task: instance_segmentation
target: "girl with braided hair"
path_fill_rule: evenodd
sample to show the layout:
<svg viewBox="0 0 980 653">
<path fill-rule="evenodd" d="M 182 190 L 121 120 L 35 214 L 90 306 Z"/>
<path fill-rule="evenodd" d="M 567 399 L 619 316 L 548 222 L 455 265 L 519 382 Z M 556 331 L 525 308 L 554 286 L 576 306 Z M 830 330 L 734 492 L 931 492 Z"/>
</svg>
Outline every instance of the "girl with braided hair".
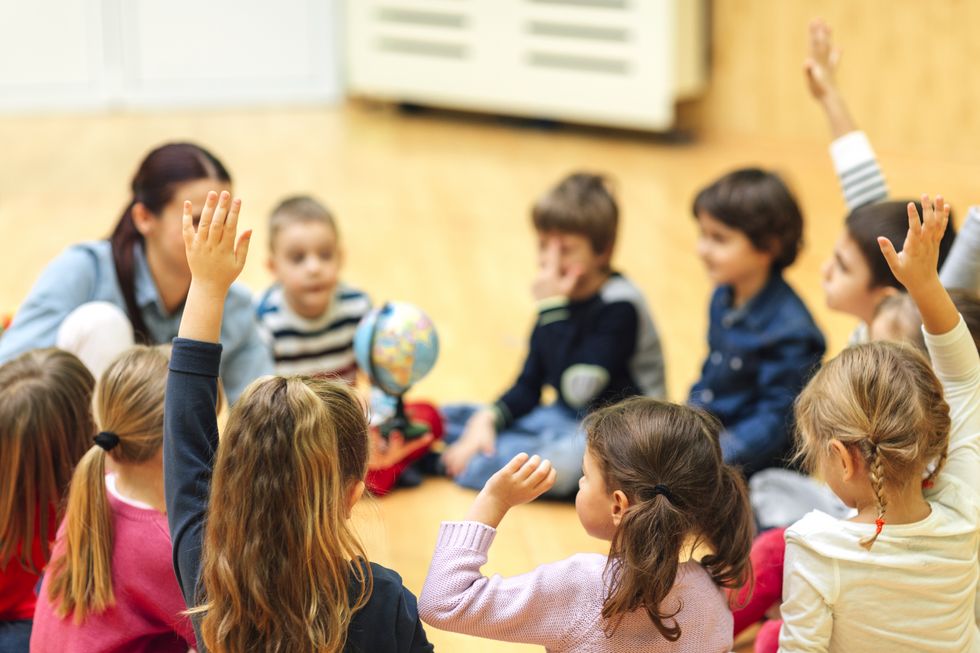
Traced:
<svg viewBox="0 0 980 653">
<path fill-rule="evenodd" d="M 490 478 L 463 521 L 443 523 L 418 607 L 424 622 L 442 629 L 499 640 L 542 645 L 550 652 L 715 653 L 731 651 L 733 626 L 729 600 L 723 588 L 739 588 L 750 575 L 748 558 L 753 527 L 744 480 L 737 469 L 724 463 L 719 442 L 721 423 L 701 410 L 637 396 L 596 411 L 585 419 L 586 448 L 575 508 L 587 533 L 610 543 L 609 555 L 579 554 L 512 578 L 486 577 L 480 574 L 498 526 L 510 508 L 532 500 L 552 487 L 557 473 L 547 460 L 521 453 Z"/>
<path fill-rule="evenodd" d="M 800 458 L 829 484 L 836 494 L 858 514 L 843 522 L 815 510 L 787 530 L 779 651 L 980 651 L 975 615 L 980 526 L 980 356 L 963 319 L 940 282 L 935 266 L 950 208 L 938 197 L 934 205 L 923 195 L 923 221 L 913 203 L 908 205 L 909 229 L 901 254 L 887 238 L 878 239 L 888 265 L 918 306 L 931 363 L 910 347 L 882 341 L 850 348 L 822 367 L 798 398 L 796 408 Z"/>
</svg>

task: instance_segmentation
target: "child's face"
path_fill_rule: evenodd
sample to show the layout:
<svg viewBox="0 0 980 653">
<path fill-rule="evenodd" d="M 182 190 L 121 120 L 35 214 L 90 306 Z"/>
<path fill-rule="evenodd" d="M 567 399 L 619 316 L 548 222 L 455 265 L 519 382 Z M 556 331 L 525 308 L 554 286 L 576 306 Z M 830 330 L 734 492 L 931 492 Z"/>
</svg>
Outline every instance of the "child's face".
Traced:
<svg viewBox="0 0 980 653">
<path fill-rule="evenodd" d="M 613 518 L 613 508 L 615 504 L 612 494 L 607 487 L 596 460 L 592 453 L 587 448 L 583 460 L 583 474 L 579 482 L 579 490 L 576 496 L 575 504 L 578 517 L 585 530 L 590 536 L 605 540 L 611 540 L 615 532 L 616 524 Z"/>
<path fill-rule="evenodd" d="M 269 268 L 283 288 L 285 297 L 291 308 L 302 317 L 313 318 L 321 316 L 328 308 L 335 292 L 342 264 L 342 256 L 335 231 L 328 225 L 315 221 L 296 221 L 285 224 L 275 236 L 269 261 Z"/>
<path fill-rule="evenodd" d="M 571 300 L 584 299 L 595 290 L 593 286 L 596 279 L 603 277 L 608 266 L 610 253 L 596 254 L 592 247 L 590 240 L 585 235 L 555 231 L 543 231 L 538 233 L 538 243 L 539 267 L 543 267 L 545 260 L 545 253 L 552 242 L 557 241 L 559 245 L 560 257 L 560 274 L 564 275 L 573 270 L 581 270 L 581 275 L 569 297 Z"/>
<path fill-rule="evenodd" d="M 871 283 L 871 269 L 858 246 L 845 229 L 841 234 L 835 245 L 833 255 L 822 265 L 823 287 L 828 308 L 850 314 L 869 323 L 876 307 L 887 292 L 883 289 L 873 287 Z"/>
<path fill-rule="evenodd" d="M 737 285 L 741 282 L 755 278 L 762 272 L 767 274 L 772 265 L 773 257 L 772 253 L 757 249 L 745 233 L 725 224 L 706 212 L 700 212 L 697 217 L 700 233 L 697 245 L 697 252 L 704 263 L 711 280 L 717 285 Z"/>
</svg>

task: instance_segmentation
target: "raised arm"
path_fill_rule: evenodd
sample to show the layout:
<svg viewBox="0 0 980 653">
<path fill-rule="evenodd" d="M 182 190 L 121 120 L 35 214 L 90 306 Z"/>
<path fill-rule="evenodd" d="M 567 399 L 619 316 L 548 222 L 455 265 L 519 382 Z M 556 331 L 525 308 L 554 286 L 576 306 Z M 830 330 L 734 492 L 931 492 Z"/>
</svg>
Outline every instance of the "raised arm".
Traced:
<svg viewBox="0 0 980 653">
<path fill-rule="evenodd" d="M 244 264 L 250 232 L 245 232 L 234 248 L 239 202 L 231 203 L 227 192 L 220 197 L 211 192 L 201 215 L 200 226 L 195 231 L 190 205 L 185 203 L 183 228 L 186 251 L 193 278 L 179 331 L 179 337 L 174 340 L 165 403 L 164 452 L 165 491 L 174 556 L 175 571 L 187 604 L 192 607 L 199 602 L 197 587 L 203 528 L 208 502 L 213 461 L 218 442 L 216 411 L 218 374 L 221 356 L 219 340 L 225 293 Z"/>
</svg>

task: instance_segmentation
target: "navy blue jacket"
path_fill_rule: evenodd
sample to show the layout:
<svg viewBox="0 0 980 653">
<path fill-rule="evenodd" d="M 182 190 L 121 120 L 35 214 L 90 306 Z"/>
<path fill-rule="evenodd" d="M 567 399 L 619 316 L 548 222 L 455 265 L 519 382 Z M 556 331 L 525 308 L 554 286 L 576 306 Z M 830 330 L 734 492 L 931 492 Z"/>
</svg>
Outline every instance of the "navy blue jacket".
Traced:
<svg viewBox="0 0 980 653">
<path fill-rule="evenodd" d="M 803 302 L 778 272 L 774 273 L 758 294 L 739 308 L 732 308 L 732 289 L 728 286 L 717 287 L 710 303 L 709 354 L 703 365 L 701 377 L 691 389 L 689 403 L 704 408 L 718 417 L 726 427 L 720 442 L 726 462 L 742 466 L 746 476 L 766 467 L 784 465 L 792 443 L 792 412 L 795 399 L 822 359 L 826 346 L 824 338 Z"/>
<path fill-rule="evenodd" d="M 218 443 L 218 432 L 215 408 L 217 400 L 217 378 L 221 357 L 221 345 L 176 337 L 173 344 L 165 402 L 164 452 L 165 492 L 176 575 L 188 607 L 199 603 L 198 587 L 204 523 L 208 505 L 213 462 Z M 427 653 L 434 650 L 427 640 L 418 616 L 415 596 L 404 587 L 398 574 L 371 562 L 374 584 L 369 603 L 354 615 L 348 629 L 345 653 Z M 204 650 L 198 622 L 194 621 L 199 650 Z"/>
</svg>

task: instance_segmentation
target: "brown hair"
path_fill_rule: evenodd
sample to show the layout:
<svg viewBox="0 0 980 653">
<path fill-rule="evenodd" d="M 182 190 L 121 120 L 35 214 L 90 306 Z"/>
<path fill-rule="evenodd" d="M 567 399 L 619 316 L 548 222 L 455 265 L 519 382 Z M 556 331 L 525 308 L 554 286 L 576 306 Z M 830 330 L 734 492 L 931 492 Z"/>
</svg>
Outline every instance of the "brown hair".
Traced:
<svg viewBox="0 0 980 653">
<path fill-rule="evenodd" d="M 296 223 L 316 222 L 326 225 L 334 232 L 335 237 L 339 239 L 339 230 L 333 214 L 322 204 L 310 196 L 294 196 L 283 200 L 273 210 L 269 219 L 269 246 L 270 250 L 274 249 L 276 236 L 285 226 Z"/>
<path fill-rule="evenodd" d="M 803 216 L 797 200 L 786 184 L 777 174 L 757 168 L 745 168 L 728 173 L 699 191 L 694 200 L 692 211 L 695 219 L 703 212 L 726 225 L 745 234 L 757 251 L 773 253 L 772 267 L 776 270 L 782 270 L 790 266 L 796 259 L 803 246 Z"/>
<path fill-rule="evenodd" d="M 878 245 L 878 237 L 886 237 L 892 242 L 897 252 L 902 250 L 909 227 L 907 207 L 909 201 L 886 201 L 866 204 L 854 209 L 847 217 L 845 223 L 847 233 L 857 246 L 871 271 L 870 288 L 891 287 L 904 291 L 904 287 L 893 274 Z M 941 268 L 952 245 L 955 235 L 951 213 L 949 223 L 940 243 L 938 264 Z M 919 216 L 923 214 L 920 202 L 914 201 Z"/>
<path fill-rule="evenodd" d="M 750 581 L 751 571 L 749 557 L 753 534 L 753 520 L 745 483 L 739 471 L 723 462 L 718 438 L 722 427 L 716 419 L 701 410 L 639 396 L 593 412 L 585 421 L 588 451 L 595 457 L 609 492 L 621 490 L 631 502 L 612 540 L 607 571 L 612 580 L 601 613 L 608 623 L 607 634 L 615 630 L 625 614 L 643 607 L 659 632 L 669 641 L 677 641 L 682 631 L 674 618 L 682 608 L 661 605 L 676 581 L 680 555 L 685 543 L 708 543 L 714 551 L 700 562 L 719 586 L 734 589 Z"/>
<path fill-rule="evenodd" d="M 883 520 L 887 512 L 888 490 L 921 480 L 921 474 L 929 462 L 938 460 L 927 481 L 939 473 L 945 462 L 950 429 L 949 407 L 944 398 L 942 386 L 927 360 L 918 352 L 907 346 L 888 342 L 876 342 L 848 348 L 821 368 L 798 397 L 795 408 L 798 448 L 797 458 L 811 471 L 817 470 L 821 460 L 828 455 L 831 440 L 837 440 L 857 454 L 866 464 L 877 510 L 877 519 Z M 870 549 L 877 537 L 877 533 L 861 541 L 863 547 Z"/>
<path fill-rule="evenodd" d="M 171 202 L 180 184 L 201 179 L 212 179 L 224 182 L 231 182 L 229 172 L 216 157 L 203 147 L 190 143 L 169 143 L 158 147 L 148 153 L 141 163 L 131 182 L 131 199 L 109 238 L 117 278 L 137 341 L 148 342 L 152 341 L 135 299 L 135 281 L 134 244 L 143 242 L 143 237 L 137 229 L 132 216 L 132 208 L 139 202 L 151 213 L 158 216 L 167 204 Z"/>
<path fill-rule="evenodd" d="M 928 355 L 922 330 L 921 315 L 914 301 L 907 293 L 898 293 L 885 298 L 877 307 L 872 324 L 886 321 L 893 334 L 897 334 L 904 342 L 913 346 L 925 355 Z M 962 289 L 948 289 L 948 293 L 974 339 L 976 347 L 980 352 L 980 294 L 975 291 Z"/>
<path fill-rule="evenodd" d="M 158 349 L 138 346 L 123 353 L 104 372 L 96 388 L 95 401 L 96 418 L 102 431 L 114 433 L 120 441 L 108 452 L 97 445 L 91 447 L 80 460 L 72 478 L 65 517 L 64 552 L 51 561 L 48 594 L 60 618 L 72 613 L 75 624 L 82 624 L 89 614 L 99 614 L 115 603 L 111 571 L 113 543 L 112 519 L 105 488 L 106 456 L 119 464 L 147 462 L 155 456 L 163 444 L 163 405 L 168 366 L 168 356 Z"/>
<path fill-rule="evenodd" d="M 532 210 L 532 222 L 537 232 L 554 231 L 583 235 L 588 239 L 595 254 L 611 252 L 616 240 L 618 228 L 619 210 L 608 179 L 601 175 L 582 172 L 577 172 L 566 177 L 536 201 Z"/>
<path fill-rule="evenodd" d="M 352 615 L 365 605 L 372 591 L 372 579 L 365 552 L 347 520 L 347 492 L 366 475 L 368 455 L 367 420 L 358 398 L 346 384 L 306 377 L 269 377 L 253 382 L 232 409 L 218 448 L 213 474 L 201 564 L 201 604 L 190 612 L 202 614 L 201 631 L 204 647 L 215 653 L 243 653 L 247 651 L 314 651 L 332 653 L 342 650 Z M 351 588 L 351 577 L 359 587 Z"/>
<path fill-rule="evenodd" d="M 53 539 L 63 495 L 75 466 L 85 451 L 95 432 L 91 410 L 91 401 L 94 379 L 82 362 L 74 355 L 58 349 L 51 348 L 30 351 L 0 366 L 0 467 L 0 569 L 15 558 L 24 569 L 39 574 L 50 556 L 49 542 Z M 42 560 L 35 560 L 32 552 L 36 536 L 40 538 Z"/>
</svg>

